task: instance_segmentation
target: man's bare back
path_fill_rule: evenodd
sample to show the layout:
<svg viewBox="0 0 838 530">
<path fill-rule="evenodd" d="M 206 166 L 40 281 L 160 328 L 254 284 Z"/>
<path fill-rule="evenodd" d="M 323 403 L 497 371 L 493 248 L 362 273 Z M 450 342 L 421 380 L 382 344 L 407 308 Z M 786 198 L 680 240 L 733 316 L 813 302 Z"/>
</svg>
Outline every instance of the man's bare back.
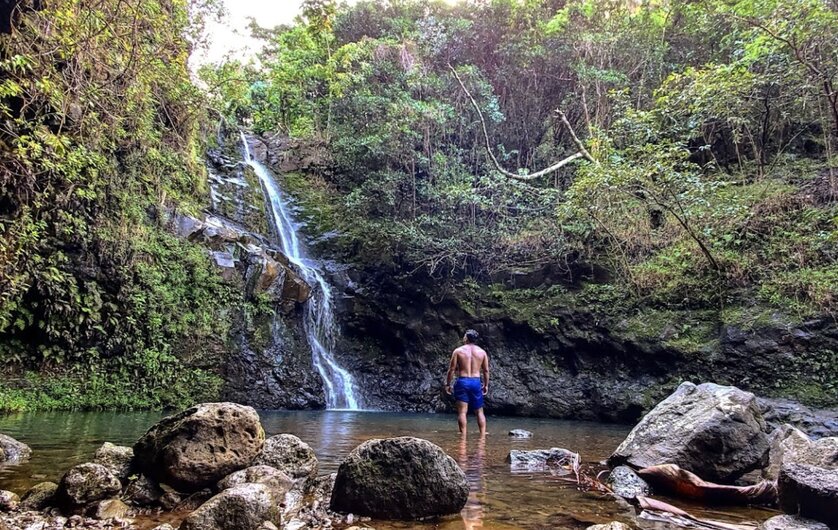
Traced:
<svg viewBox="0 0 838 530">
<path fill-rule="evenodd" d="M 481 348 L 475 344 L 479 336 L 475 330 L 468 330 L 463 338 L 463 345 L 453 351 L 446 377 L 446 393 L 454 395 L 457 406 L 459 430 L 465 435 L 467 423 L 467 412 L 470 406 L 478 418 L 478 424 L 481 434 L 485 434 L 486 422 L 483 407 L 483 397 L 488 393 L 489 381 L 489 363 L 488 354 Z M 456 373 L 457 383 L 452 387 L 452 381 Z"/>
</svg>

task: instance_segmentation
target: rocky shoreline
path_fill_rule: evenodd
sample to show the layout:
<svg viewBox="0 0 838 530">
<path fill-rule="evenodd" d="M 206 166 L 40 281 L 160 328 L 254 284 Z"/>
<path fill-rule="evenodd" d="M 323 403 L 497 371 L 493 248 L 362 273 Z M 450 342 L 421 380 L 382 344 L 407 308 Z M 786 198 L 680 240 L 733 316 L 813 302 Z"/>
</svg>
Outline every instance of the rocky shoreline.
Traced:
<svg viewBox="0 0 838 530">
<path fill-rule="evenodd" d="M 368 527 L 371 518 L 413 520 L 459 513 L 467 501 L 469 489 L 464 471 L 437 446 L 423 439 L 406 437 L 368 440 L 351 451 L 334 475 L 319 475 L 315 452 L 295 435 L 281 434 L 267 438 L 255 409 L 232 403 L 205 403 L 163 419 L 148 430 L 131 448 L 106 443 L 98 449 L 92 461 L 71 467 L 57 483 L 43 482 L 21 494 L 0 491 L 0 530 L 39 530 L 69 528 L 151 528 L 150 521 L 162 522 L 155 530 L 248 530 Z M 808 433 L 787 424 L 776 426 L 767 421 L 758 398 L 737 388 L 712 384 L 684 383 L 641 420 L 608 459 L 610 471 L 605 477 L 582 463 L 579 453 L 563 448 L 511 452 L 507 460 L 512 470 L 540 473 L 547 472 L 575 480 L 579 488 L 624 499 L 638 528 L 646 528 L 650 520 L 691 529 L 696 518 L 662 499 L 679 499 L 707 505 L 759 505 L 777 507 L 786 513 L 761 523 L 760 530 L 838 528 L 838 437 L 818 437 L 824 426 L 810 425 Z M 32 454 L 25 445 L 6 436 L 0 436 L 0 446 L 7 461 L 19 462 Z M 590 528 L 615 530 L 633 527 L 616 522 Z M 733 528 L 718 521 L 702 520 L 703 528 Z M 533 433 L 515 430 L 509 436 L 526 437 Z M 756 526 L 737 525 L 743 530 Z"/>
</svg>

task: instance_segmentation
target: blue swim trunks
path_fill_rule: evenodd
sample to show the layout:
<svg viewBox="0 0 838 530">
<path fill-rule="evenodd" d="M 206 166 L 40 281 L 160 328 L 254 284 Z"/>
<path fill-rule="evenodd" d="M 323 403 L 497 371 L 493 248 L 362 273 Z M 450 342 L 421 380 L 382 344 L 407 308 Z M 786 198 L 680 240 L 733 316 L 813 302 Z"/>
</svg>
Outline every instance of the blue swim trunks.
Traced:
<svg viewBox="0 0 838 530">
<path fill-rule="evenodd" d="M 453 394 L 456 400 L 461 402 L 468 403 L 471 409 L 475 410 L 483 407 L 483 397 L 481 381 L 481 377 L 459 377 L 456 381 L 453 388 Z"/>
</svg>

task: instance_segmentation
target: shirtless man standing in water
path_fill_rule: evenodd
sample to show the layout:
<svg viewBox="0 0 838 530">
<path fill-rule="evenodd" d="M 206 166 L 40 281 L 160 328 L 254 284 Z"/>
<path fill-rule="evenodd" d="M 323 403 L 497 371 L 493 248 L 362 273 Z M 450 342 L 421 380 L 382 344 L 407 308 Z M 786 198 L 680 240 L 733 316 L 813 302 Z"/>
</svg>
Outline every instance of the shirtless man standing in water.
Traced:
<svg viewBox="0 0 838 530">
<path fill-rule="evenodd" d="M 480 434 L 486 434 L 486 421 L 483 408 L 483 397 L 488 393 L 489 377 L 489 364 L 487 352 L 475 344 L 479 338 L 478 332 L 470 329 L 466 331 L 463 340 L 463 345 L 453 351 L 446 378 L 446 393 L 450 395 L 452 391 L 456 400 L 460 433 L 465 434 L 467 429 L 467 414 L 469 407 L 476 412 Z M 452 389 L 451 382 L 456 371 L 457 380 Z M 484 376 L 481 385 L 481 374 Z"/>
</svg>

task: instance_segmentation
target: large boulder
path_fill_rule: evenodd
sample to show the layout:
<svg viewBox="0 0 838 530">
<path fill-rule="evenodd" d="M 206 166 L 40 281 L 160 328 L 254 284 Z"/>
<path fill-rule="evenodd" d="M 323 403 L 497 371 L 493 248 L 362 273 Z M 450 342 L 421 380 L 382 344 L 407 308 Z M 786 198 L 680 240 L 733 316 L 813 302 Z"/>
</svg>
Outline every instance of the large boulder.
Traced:
<svg viewBox="0 0 838 530">
<path fill-rule="evenodd" d="M 675 464 L 708 480 L 716 482 L 730 482 L 750 471 L 764 467 L 769 446 L 769 439 L 765 432 L 766 425 L 754 395 L 734 387 L 706 383 L 699 385 L 683 382 L 675 392 L 659 404 L 637 425 L 609 459 L 611 467 L 627 464 L 638 469 L 663 464 Z"/>
<path fill-rule="evenodd" d="M 771 518 L 762 523 L 757 530 L 830 530 L 828 526 L 820 522 L 791 515 L 780 515 Z"/>
<path fill-rule="evenodd" d="M 264 465 L 278 469 L 294 479 L 303 479 L 307 480 L 316 476 L 318 468 L 318 461 L 312 448 L 296 436 L 289 434 L 278 434 L 267 439 L 261 451 L 254 461 L 254 465 Z"/>
<path fill-rule="evenodd" d="M 56 494 L 56 498 L 61 505 L 67 508 L 77 508 L 87 504 L 112 497 L 120 493 L 121 486 L 120 481 L 102 465 L 93 463 L 85 463 L 76 466 L 67 471 L 60 481 Z"/>
<path fill-rule="evenodd" d="M 122 481 L 127 481 L 132 472 L 134 455 L 132 447 L 119 446 L 106 442 L 96 451 L 93 462 L 100 464 L 107 468 L 110 472 Z"/>
<path fill-rule="evenodd" d="M 826 523 L 830 528 L 838 528 L 838 469 L 829 469 L 808 464 L 796 463 L 786 463 L 782 466 L 779 476 L 778 483 L 779 503 L 781 508 L 787 513 L 812 519 Z"/>
<path fill-rule="evenodd" d="M 32 451 L 26 444 L 20 442 L 8 435 L 0 434 L 0 464 L 5 463 L 18 463 L 26 460 L 30 458 Z"/>
<path fill-rule="evenodd" d="M 236 486 L 224 490 L 209 500 L 188 516 L 180 526 L 180 530 L 258 530 L 267 521 L 279 525 L 281 517 L 279 505 L 282 500 L 275 497 L 269 487 L 263 484 L 254 484 L 250 483 Z"/>
<path fill-rule="evenodd" d="M 207 403 L 192 407 L 176 415 L 165 418 L 151 428 L 134 446 L 135 463 L 138 470 L 160 482 L 168 484 L 182 491 L 194 491 L 213 485 L 230 473 L 248 467 L 263 447 L 265 435 L 257 413 L 253 408 L 232 403 Z"/>
<path fill-rule="evenodd" d="M 469 490 L 465 475 L 456 462 L 437 446 L 426 440 L 410 437 L 368 440 L 354 449 L 340 465 L 331 496 L 331 510 L 388 519 L 413 519 L 430 516 L 458 513 L 466 504 Z"/>
<path fill-rule="evenodd" d="M 58 488 L 58 484 L 51 482 L 42 482 L 37 484 L 30 489 L 22 496 L 20 505 L 21 509 L 31 511 L 41 511 L 52 504 L 55 495 Z"/>
</svg>

